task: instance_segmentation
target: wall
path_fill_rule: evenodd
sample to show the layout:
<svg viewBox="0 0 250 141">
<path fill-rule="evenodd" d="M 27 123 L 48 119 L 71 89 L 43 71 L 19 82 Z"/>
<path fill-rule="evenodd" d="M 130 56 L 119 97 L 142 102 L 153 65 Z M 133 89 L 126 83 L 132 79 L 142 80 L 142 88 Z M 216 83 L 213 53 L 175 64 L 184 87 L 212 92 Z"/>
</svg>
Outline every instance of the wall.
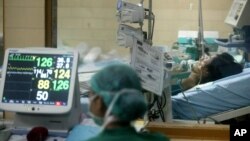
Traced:
<svg viewBox="0 0 250 141">
<path fill-rule="evenodd" d="M 3 60 L 3 56 L 4 52 L 3 54 L 4 51 L 3 46 L 3 0 L 0 0 L 0 67 L 2 64 Z"/>
<path fill-rule="evenodd" d="M 85 42 L 92 46 L 100 46 L 106 51 L 113 49 L 118 49 L 121 51 L 129 51 L 126 49 L 121 49 L 121 47 L 117 47 L 116 40 L 116 34 L 118 25 L 116 17 L 116 6 L 117 0 L 59 0 L 58 3 L 58 28 L 59 37 L 65 45 L 71 46 L 75 46 L 81 42 Z M 153 41 L 155 45 L 166 45 L 171 46 L 177 39 L 177 34 L 179 30 L 198 30 L 198 0 L 153 0 L 153 11 L 156 17 L 154 36 Z M 224 24 L 224 20 L 229 10 L 232 0 L 203 0 L 203 8 L 204 30 L 219 31 L 220 37 L 228 37 L 228 35 L 231 31 L 230 27 Z M 148 0 L 144 0 L 144 6 L 148 8 Z M 136 4 L 139 0 L 127 0 Z M 145 21 L 144 29 L 147 29 L 147 21 Z"/>
<path fill-rule="evenodd" d="M 128 50 L 117 46 L 116 41 L 116 35 L 118 24 L 115 17 L 116 11 L 116 4 L 117 0 L 58 0 L 58 26 L 59 28 L 58 33 L 64 44 L 71 46 L 75 46 L 81 42 L 85 42 L 92 46 L 101 46 L 105 52 L 115 48 L 122 52 L 128 52 Z M 38 46 L 44 46 L 44 0 L 5 0 L 5 47 L 15 47 Z M 153 0 L 153 11 L 156 16 L 156 21 L 153 41 L 155 45 L 166 45 L 170 46 L 176 41 L 178 30 L 198 30 L 198 0 Z M 231 4 L 232 0 L 203 0 L 204 30 L 214 30 L 219 31 L 221 37 L 227 37 L 231 31 L 230 27 L 224 24 L 224 20 Z M 140 1 L 138 0 L 128 0 L 135 3 Z M 145 7 L 147 7 L 148 0 L 145 0 Z M 147 27 L 146 22 L 144 27 Z"/>
<path fill-rule="evenodd" d="M 44 31 L 45 26 L 44 23 L 44 0 L 4 0 L 4 38 L 5 38 L 4 42 L 4 46 L 5 48 L 16 47 L 43 47 L 44 45 L 44 38 L 45 36 Z M 6 113 L 5 117 L 8 119 L 12 119 L 14 116 L 12 112 L 6 112 Z"/>
<path fill-rule="evenodd" d="M 117 21 L 115 16 L 116 12 L 116 0 L 69 0 L 71 1 L 65 0 L 58 0 L 58 37 L 62 40 L 65 45 L 71 46 L 75 46 L 81 42 L 85 42 L 91 46 L 95 46 L 104 47 L 104 50 L 109 51 L 112 47 L 117 49 L 116 40 L 116 32 L 118 26 Z"/>
<path fill-rule="evenodd" d="M 166 44 L 170 45 L 176 40 L 178 31 L 181 30 L 198 30 L 198 0 L 158 0 L 154 3 L 153 12 L 155 12 L 156 18 L 155 36 L 154 41 L 155 43 Z M 222 37 L 228 37 L 229 32 L 231 32 L 231 28 L 224 23 L 224 19 L 226 18 L 228 12 L 231 5 L 232 0 L 202 0 L 203 4 L 203 18 L 204 30 L 213 31 L 219 31 L 219 35 Z"/>
<path fill-rule="evenodd" d="M 44 17 L 44 0 L 5 0 L 4 3 L 4 25 L 5 31 L 4 35 L 5 39 L 5 48 L 14 47 L 39 47 L 44 46 L 44 30 L 45 26 Z"/>
<path fill-rule="evenodd" d="M 3 0 L 0 0 L 0 36 L 2 34 L 3 30 Z"/>
</svg>

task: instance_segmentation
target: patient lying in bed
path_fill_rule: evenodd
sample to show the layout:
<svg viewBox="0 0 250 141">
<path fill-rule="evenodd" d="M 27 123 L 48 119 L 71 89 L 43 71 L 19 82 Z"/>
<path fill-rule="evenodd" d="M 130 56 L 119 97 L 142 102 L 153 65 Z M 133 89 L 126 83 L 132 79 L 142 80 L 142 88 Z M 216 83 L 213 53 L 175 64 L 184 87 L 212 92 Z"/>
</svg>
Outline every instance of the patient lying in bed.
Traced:
<svg viewBox="0 0 250 141">
<path fill-rule="evenodd" d="M 180 83 L 182 90 L 187 90 L 199 84 L 202 84 L 220 79 L 226 77 L 236 74 L 241 73 L 243 68 L 239 63 L 235 62 L 234 58 L 229 54 L 227 53 L 223 53 L 211 57 L 209 56 L 205 56 L 200 59 L 196 64 L 192 66 L 192 70 L 191 73 L 188 78 L 185 79 L 180 82 Z"/>
<path fill-rule="evenodd" d="M 172 97 L 172 101 L 173 113 L 175 119 L 195 119 L 206 118 L 212 115 L 230 110 L 236 109 L 248 106 L 250 106 L 250 88 L 249 84 L 250 80 L 250 69 L 245 69 L 242 73 L 230 76 L 222 79 L 197 86 L 184 92 L 185 95 L 188 100 L 188 102 L 184 97 L 182 93 Z"/>
<path fill-rule="evenodd" d="M 235 109 L 250 105 L 250 88 L 248 84 L 250 80 L 250 69 L 245 69 L 242 73 L 242 68 L 240 64 L 235 63 L 232 57 L 228 53 L 224 53 L 212 58 L 206 59 L 201 61 L 193 68 L 190 76 L 186 79 L 181 82 L 180 85 L 186 91 L 177 95 L 172 96 L 173 115 L 175 119 L 195 119 L 206 118 L 212 115 L 223 112 L 228 110 Z M 197 86 L 193 87 L 195 84 Z M 198 85 L 197 84 L 202 84 Z"/>
</svg>

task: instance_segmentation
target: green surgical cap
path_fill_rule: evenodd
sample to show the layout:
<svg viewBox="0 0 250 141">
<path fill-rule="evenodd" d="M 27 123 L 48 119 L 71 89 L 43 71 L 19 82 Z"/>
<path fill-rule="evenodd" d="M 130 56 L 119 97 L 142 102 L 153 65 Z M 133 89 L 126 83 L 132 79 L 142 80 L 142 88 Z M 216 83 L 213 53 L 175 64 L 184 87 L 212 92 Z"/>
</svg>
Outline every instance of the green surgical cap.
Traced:
<svg viewBox="0 0 250 141">
<path fill-rule="evenodd" d="M 90 83 L 91 88 L 94 93 L 95 91 L 95 94 L 100 95 L 103 99 L 106 106 L 108 107 L 113 97 L 110 93 L 115 93 L 125 88 L 131 89 L 135 89 L 140 91 L 141 89 L 140 79 L 136 73 L 130 66 L 122 64 L 118 64 L 114 65 L 111 65 L 104 68 L 98 72 L 91 78 Z"/>
<path fill-rule="evenodd" d="M 132 121 L 144 116 L 145 113 L 147 109 L 147 106 L 146 101 L 144 97 L 140 91 L 133 89 L 124 89 L 119 92 L 115 94 L 119 96 L 115 102 L 113 107 L 111 111 L 111 114 L 118 118 L 122 121 Z"/>
</svg>

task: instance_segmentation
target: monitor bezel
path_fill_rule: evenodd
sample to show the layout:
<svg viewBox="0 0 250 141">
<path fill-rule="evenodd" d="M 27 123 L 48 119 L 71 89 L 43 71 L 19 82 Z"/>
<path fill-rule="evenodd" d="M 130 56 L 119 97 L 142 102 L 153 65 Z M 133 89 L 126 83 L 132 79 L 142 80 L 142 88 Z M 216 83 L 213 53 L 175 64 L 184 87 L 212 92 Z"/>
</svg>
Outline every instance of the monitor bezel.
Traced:
<svg viewBox="0 0 250 141">
<path fill-rule="evenodd" d="M 5 52 L 3 65 L 2 68 L 2 75 L 0 89 L 0 109 L 7 111 L 10 111 L 20 113 L 24 113 L 45 114 L 57 114 L 66 113 L 70 111 L 74 102 L 75 88 L 76 79 L 78 62 L 78 52 L 75 50 L 71 49 L 67 49 L 47 48 L 7 48 Z M 26 104 L 8 103 L 4 103 L 2 102 L 4 87 L 6 75 L 8 59 L 9 53 L 20 53 L 41 54 L 51 54 L 62 55 L 69 54 L 73 56 L 72 73 L 71 72 L 70 85 L 68 98 L 67 105 L 65 106 L 48 105 L 30 104 Z"/>
</svg>

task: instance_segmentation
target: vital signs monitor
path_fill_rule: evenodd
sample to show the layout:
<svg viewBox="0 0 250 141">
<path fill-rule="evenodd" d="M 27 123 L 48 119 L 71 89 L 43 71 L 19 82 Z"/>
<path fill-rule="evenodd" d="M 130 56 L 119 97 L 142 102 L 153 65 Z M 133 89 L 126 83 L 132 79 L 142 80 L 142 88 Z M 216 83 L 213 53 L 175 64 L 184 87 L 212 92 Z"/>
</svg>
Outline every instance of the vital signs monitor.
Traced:
<svg viewBox="0 0 250 141">
<path fill-rule="evenodd" d="M 62 125 L 75 120 L 73 119 L 79 120 L 81 110 L 77 110 L 80 104 L 77 70 L 78 56 L 78 52 L 74 50 L 63 50 L 52 48 L 31 48 L 27 49 L 23 48 L 12 48 L 6 50 L 2 70 L 2 75 L 0 91 L 0 108 L 7 111 L 17 112 L 15 121 L 17 124 L 16 126 L 39 126 L 43 125 L 49 128 L 63 129 Z M 76 122 L 65 126 L 73 126 Z M 54 126 L 54 124 L 58 123 L 58 125 Z"/>
</svg>

